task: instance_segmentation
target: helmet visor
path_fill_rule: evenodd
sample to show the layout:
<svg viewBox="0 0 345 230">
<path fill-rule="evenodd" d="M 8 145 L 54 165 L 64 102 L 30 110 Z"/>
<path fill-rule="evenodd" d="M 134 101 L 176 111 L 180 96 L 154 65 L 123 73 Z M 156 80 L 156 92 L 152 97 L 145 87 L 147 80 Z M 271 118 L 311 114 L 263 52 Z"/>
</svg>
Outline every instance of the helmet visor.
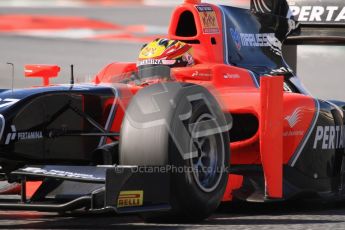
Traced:
<svg viewBox="0 0 345 230">
<path fill-rule="evenodd" d="M 169 66 L 163 65 L 143 65 L 138 67 L 139 78 L 142 79 L 146 78 L 165 79 L 171 79 L 171 69 Z"/>
</svg>

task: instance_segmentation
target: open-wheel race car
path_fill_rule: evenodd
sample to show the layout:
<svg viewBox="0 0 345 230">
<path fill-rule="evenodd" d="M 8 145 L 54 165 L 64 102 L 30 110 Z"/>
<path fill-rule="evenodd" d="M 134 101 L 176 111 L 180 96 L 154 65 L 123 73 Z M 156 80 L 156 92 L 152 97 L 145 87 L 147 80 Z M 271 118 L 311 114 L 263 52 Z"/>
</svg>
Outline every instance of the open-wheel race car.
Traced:
<svg viewBox="0 0 345 230">
<path fill-rule="evenodd" d="M 118 213 L 141 213 L 150 220 L 199 221 L 211 215 L 222 201 L 241 200 L 258 202 L 290 200 L 297 197 L 344 200 L 344 114 L 345 102 L 320 100 L 311 96 L 283 59 L 282 46 L 286 39 L 302 42 L 309 39 L 297 22 L 292 19 L 286 1 L 252 1 L 252 10 L 227 6 L 207 4 L 197 0 L 186 0 L 184 4 L 177 7 L 173 14 L 167 39 L 156 39 L 157 46 L 143 46 L 140 63 L 113 63 L 107 66 L 89 84 L 47 85 L 49 76 L 55 76 L 60 68 L 53 66 L 27 66 L 27 76 L 42 75 L 47 86 L 21 89 L 4 89 L 0 91 L 0 162 L 3 181 L 21 184 L 19 199 L 1 197 L 0 209 L 29 210 L 64 212 L 82 209 L 93 211 L 114 211 Z M 194 49 L 192 65 L 171 68 L 172 60 L 149 56 L 162 46 L 176 48 L 177 43 Z M 340 39 L 330 35 L 322 38 L 336 41 Z M 180 59 L 189 63 L 188 57 Z"/>
</svg>

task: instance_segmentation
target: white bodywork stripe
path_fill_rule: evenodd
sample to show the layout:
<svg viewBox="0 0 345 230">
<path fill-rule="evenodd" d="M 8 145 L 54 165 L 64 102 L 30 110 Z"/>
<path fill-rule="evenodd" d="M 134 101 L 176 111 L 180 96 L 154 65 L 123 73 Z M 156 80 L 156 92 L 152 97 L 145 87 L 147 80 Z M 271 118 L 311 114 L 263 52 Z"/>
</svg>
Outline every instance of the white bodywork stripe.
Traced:
<svg viewBox="0 0 345 230">
<path fill-rule="evenodd" d="M 264 13 L 265 12 L 261 5 L 261 2 L 258 0 L 254 0 L 254 2 L 256 2 L 259 8 L 259 12 L 260 12 Z"/>
<path fill-rule="evenodd" d="M 261 0 L 262 7 L 263 6 L 266 10 L 267 12 L 271 12 L 271 9 L 266 5 L 265 0 Z"/>
<path fill-rule="evenodd" d="M 0 141 L 1 141 L 5 126 L 5 119 L 3 115 L 1 113 L 0 115 L 0 119 L 2 122 L 1 121 L 2 127 L 0 127 Z"/>
</svg>

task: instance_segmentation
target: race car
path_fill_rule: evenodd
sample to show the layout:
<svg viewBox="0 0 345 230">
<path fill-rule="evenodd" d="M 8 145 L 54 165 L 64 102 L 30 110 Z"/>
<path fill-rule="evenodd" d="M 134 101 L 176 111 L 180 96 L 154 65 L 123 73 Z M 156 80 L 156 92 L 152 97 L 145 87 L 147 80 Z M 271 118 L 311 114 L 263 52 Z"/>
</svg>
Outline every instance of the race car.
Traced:
<svg viewBox="0 0 345 230">
<path fill-rule="evenodd" d="M 240 200 L 259 202 L 269 202 L 293 199 L 297 197 L 344 200 L 344 116 L 345 102 L 320 100 L 311 96 L 283 59 L 282 48 L 284 42 L 288 37 L 291 43 L 306 36 L 299 37 L 302 29 L 289 13 L 289 7 L 285 1 L 251 1 L 251 9 L 203 3 L 199 0 L 186 0 L 173 13 L 167 38 L 160 38 L 144 46 L 141 51 L 138 63 L 113 63 L 107 66 L 89 84 L 75 84 L 72 75 L 70 84 L 60 85 L 49 85 L 49 78 L 57 75 L 60 67 L 35 65 L 26 67 L 26 76 L 43 76 L 45 86 L 22 89 L 5 89 L 0 91 L 0 162 L 3 178 L 10 183 L 21 183 L 19 199 L 1 198 L 0 209 L 31 210 L 63 212 L 84 209 L 97 212 L 113 210 L 118 213 L 140 213 L 149 220 L 200 221 L 213 213 L 221 202 Z"/>
</svg>

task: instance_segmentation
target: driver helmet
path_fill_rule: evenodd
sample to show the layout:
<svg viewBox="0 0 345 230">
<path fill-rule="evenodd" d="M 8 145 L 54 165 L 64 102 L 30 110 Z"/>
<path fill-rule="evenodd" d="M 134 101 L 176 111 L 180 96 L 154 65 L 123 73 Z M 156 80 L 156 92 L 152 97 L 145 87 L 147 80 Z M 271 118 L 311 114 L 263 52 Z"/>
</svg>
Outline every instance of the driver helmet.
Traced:
<svg viewBox="0 0 345 230">
<path fill-rule="evenodd" d="M 192 46 L 186 43 L 176 40 L 171 40 L 163 38 L 159 38 L 143 46 L 140 52 L 138 61 L 137 65 L 139 70 L 139 74 L 145 69 L 149 68 L 153 68 L 157 66 L 164 66 L 169 67 L 168 69 L 176 67 L 184 67 L 191 66 L 195 64 L 192 54 Z M 145 77 L 144 75 L 140 77 Z"/>
</svg>

